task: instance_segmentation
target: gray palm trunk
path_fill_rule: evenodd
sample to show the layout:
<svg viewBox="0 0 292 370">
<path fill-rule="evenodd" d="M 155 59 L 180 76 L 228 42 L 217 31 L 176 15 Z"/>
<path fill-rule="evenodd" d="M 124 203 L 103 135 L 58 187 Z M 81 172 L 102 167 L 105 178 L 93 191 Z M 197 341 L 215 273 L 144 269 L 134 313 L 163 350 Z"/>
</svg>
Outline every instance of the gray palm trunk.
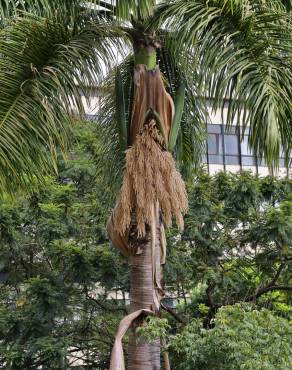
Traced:
<svg viewBox="0 0 292 370">
<path fill-rule="evenodd" d="M 160 262 L 160 238 L 156 237 L 154 255 L 153 257 L 151 229 L 147 227 L 146 235 L 142 238 L 137 238 L 134 236 L 130 236 L 129 243 L 133 246 L 133 250 L 137 252 L 130 256 L 130 270 L 131 268 L 130 283 L 131 287 L 130 294 L 131 304 L 130 308 L 131 312 L 146 308 L 152 310 L 154 306 L 155 287 L 153 277 L 154 273 L 153 268 L 153 259 Z M 148 342 L 135 333 L 137 326 L 144 325 L 146 317 L 144 315 L 137 319 L 133 326 L 130 334 L 128 352 L 128 370 L 155 370 L 160 369 L 160 340 L 158 339 L 151 343 Z M 158 223 L 156 235 L 160 235 L 160 226 Z"/>
</svg>

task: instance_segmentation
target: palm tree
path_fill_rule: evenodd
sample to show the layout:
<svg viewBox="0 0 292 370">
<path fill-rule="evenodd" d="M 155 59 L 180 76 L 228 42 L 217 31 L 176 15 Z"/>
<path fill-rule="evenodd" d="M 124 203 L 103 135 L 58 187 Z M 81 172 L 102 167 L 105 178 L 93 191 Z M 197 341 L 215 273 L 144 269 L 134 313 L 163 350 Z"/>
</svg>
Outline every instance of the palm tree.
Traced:
<svg viewBox="0 0 292 370">
<path fill-rule="evenodd" d="M 19 185 L 26 187 L 35 179 L 42 179 L 46 172 L 54 168 L 57 147 L 66 152 L 70 128 L 77 114 L 84 115 L 81 97 L 91 92 L 91 87 L 102 86 L 105 92 L 98 113 L 99 129 L 103 135 L 102 166 L 113 189 L 120 188 L 115 208 L 107 224 L 108 232 L 113 244 L 129 259 L 131 274 L 131 314 L 121 322 L 112 355 L 111 369 L 124 369 L 121 341 L 122 335 L 131 326 L 128 353 L 128 369 L 160 369 L 160 341 L 149 343 L 139 336 L 136 329 L 144 323 L 147 315 L 159 315 L 161 298 L 163 294 L 162 267 L 165 261 L 165 244 L 164 225 L 170 226 L 174 215 L 179 227 L 183 228 L 183 215 L 187 210 L 185 186 L 177 168 L 186 174 L 199 159 L 204 146 L 207 98 L 212 109 L 222 109 L 228 100 L 227 127 L 236 124 L 243 136 L 247 126 L 250 132 L 249 144 L 258 156 L 264 156 L 269 166 L 276 166 L 281 150 L 289 157 L 292 142 L 291 109 L 292 93 L 291 89 L 292 75 L 291 51 L 292 45 L 291 6 L 287 0 L 176 0 L 164 1 L 144 0 L 97 1 L 65 0 L 0 0 L 0 191 L 13 193 Z"/>
</svg>

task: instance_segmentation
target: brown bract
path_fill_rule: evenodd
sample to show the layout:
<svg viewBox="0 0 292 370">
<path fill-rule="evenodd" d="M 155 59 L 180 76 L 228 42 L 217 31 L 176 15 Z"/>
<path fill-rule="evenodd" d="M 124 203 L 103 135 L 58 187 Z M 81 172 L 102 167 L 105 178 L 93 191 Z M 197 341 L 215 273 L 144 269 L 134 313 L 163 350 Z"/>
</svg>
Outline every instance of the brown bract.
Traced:
<svg viewBox="0 0 292 370">
<path fill-rule="evenodd" d="M 137 135 L 143 127 L 145 122 L 145 113 L 151 108 L 159 114 L 166 136 L 168 138 L 174 114 L 174 105 L 171 96 L 166 91 L 162 80 L 160 71 L 158 66 L 152 70 L 147 70 L 145 65 L 137 65 L 134 70 L 134 83 L 135 87 L 134 98 L 134 102 L 132 112 L 132 116 L 130 128 L 130 133 L 129 144 L 133 145 L 136 139 Z"/>
</svg>

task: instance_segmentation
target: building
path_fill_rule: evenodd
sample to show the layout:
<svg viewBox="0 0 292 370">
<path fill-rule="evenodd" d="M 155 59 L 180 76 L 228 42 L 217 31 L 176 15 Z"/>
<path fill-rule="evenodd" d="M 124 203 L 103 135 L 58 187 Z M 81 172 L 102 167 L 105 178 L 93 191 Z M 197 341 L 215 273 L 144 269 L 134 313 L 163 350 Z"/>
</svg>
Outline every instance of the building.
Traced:
<svg viewBox="0 0 292 370">
<path fill-rule="evenodd" d="M 248 126 L 242 139 L 240 136 L 238 128 L 235 125 L 227 130 L 225 125 L 227 112 L 227 107 L 223 109 L 223 114 L 219 111 L 215 113 L 209 112 L 210 121 L 207 124 L 208 138 L 206 148 L 206 154 L 203 159 L 203 162 L 207 164 L 208 170 L 211 175 L 221 171 L 237 172 L 241 170 L 250 170 L 252 173 L 264 176 L 271 174 L 264 160 L 255 156 L 248 146 Z M 284 158 L 280 158 L 279 163 L 279 169 L 273 174 L 280 177 L 290 176 L 291 171 L 291 167 L 286 168 Z"/>
</svg>

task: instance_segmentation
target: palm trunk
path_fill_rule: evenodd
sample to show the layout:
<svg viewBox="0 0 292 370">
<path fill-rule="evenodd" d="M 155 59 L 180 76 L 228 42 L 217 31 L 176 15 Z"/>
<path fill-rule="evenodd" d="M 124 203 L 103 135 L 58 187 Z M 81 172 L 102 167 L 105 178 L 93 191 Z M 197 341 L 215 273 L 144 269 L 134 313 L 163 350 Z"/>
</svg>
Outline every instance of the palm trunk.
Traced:
<svg viewBox="0 0 292 370">
<path fill-rule="evenodd" d="M 156 305 L 160 303 L 160 299 L 155 282 L 157 273 L 160 275 L 160 254 L 161 249 L 160 242 L 160 224 L 155 222 L 156 231 L 154 229 L 155 240 L 152 240 L 153 236 L 153 230 L 148 226 L 144 237 L 140 238 L 136 237 L 137 229 L 133 231 L 133 235 L 131 235 L 129 242 L 134 252 L 130 257 L 131 279 L 130 277 L 131 288 L 130 292 L 131 304 L 131 313 L 141 309 L 148 309 L 157 313 Z M 160 369 L 160 340 L 149 343 L 139 336 L 136 331 L 136 327 L 145 325 L 145 314 L 137 320 L 132 328 L 129 339 L 128 355 L 128 370 L 156 370 Z M 159 261 L 159 267 L 154 261 Z"/>
</svg>

